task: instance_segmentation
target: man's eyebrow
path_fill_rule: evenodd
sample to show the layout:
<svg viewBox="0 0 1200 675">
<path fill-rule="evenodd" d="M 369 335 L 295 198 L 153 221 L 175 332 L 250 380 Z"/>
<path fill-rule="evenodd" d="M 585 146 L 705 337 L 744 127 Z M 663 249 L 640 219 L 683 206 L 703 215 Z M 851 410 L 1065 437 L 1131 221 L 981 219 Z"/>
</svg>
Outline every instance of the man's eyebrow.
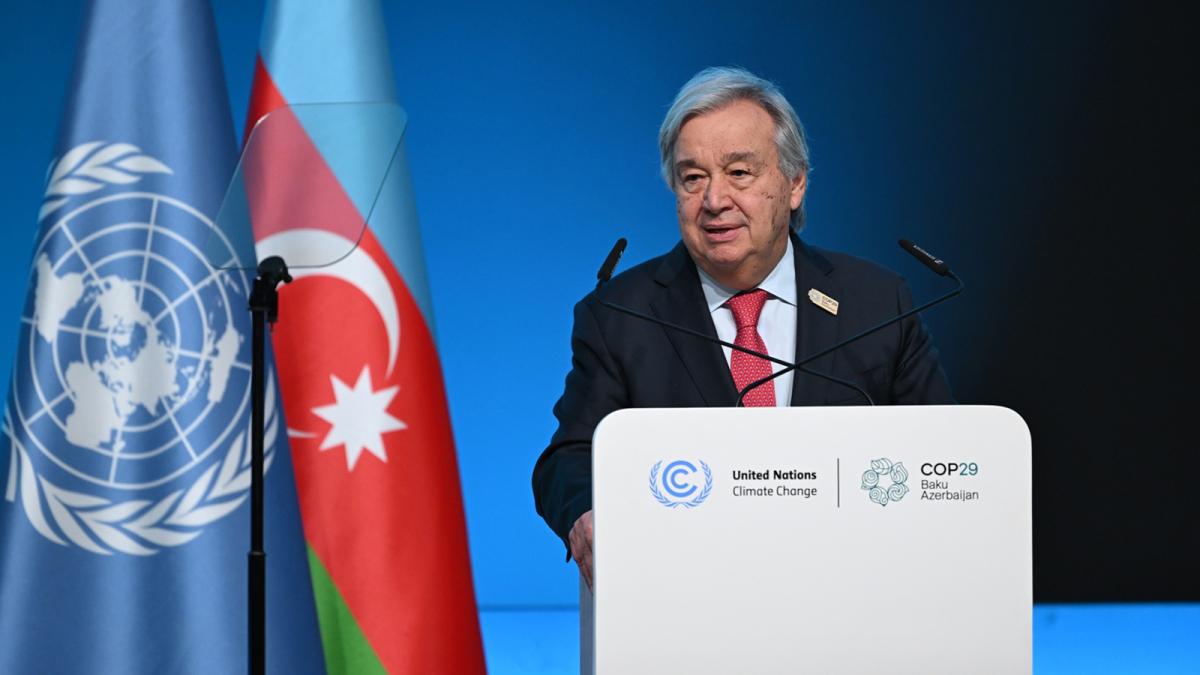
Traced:
<svg viewBox="0 0 1200 675">
<path fill-rule="evenodd" d="M 738 151 L 725 154 L 721 158 L 722 165 L 726 165 L 738 162 L 747 162 L 757 165 L 761 165 L 762 161 L 756 153 L 752 151 Z M 686 158 L 676 162 L 674 166 L 677 172 L 689 168 L 701 168 L 699 162 L 690 158 Z"/>
<path fill-rule="evenodd" d="M 721 159 L 723 166 L 737 162 L 748 162 L 752 164 L 761 164 L 761 161 L 757 154 L 751 151 L 742 151 L 725 154 Z"/>
</svg>

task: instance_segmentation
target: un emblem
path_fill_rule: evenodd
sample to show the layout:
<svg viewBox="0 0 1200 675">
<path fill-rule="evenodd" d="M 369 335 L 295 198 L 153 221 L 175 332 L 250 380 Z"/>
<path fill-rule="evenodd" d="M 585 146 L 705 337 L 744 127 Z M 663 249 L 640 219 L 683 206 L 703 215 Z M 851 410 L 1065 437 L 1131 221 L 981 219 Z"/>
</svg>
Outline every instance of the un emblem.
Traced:
<svg viewBox="0 0 1200 675">
<path fill-rule="evenodd" d="M 669 463 L 662 469 L 663 461 L 659 460 L 651 467 L 649 481 L 651 495 L 660 503 L 670 508 L 678 507 L 693 508 L 703 503 L 711 493 L 713 482 L 711 468 L 704 462 L 700 460 L 700 470 L 692 462 L 684 460 L 676 460 Z M 699 480 L 702 472 L 703 479 Z"/>
<path fill-rule="evenodd" d="M 36 248 L 17 361 L 4 426 L 12 447 L 7 500 L 19 499 L 28 520 L 41 535 L 61 545 L 73 544 L 94 553 L 146 555 L 193 540 L 209 524 L 232 512 L 245 498 L 250 483 L 248 424 L 249 396 L 248 279 L 244 271 L 214 268 L 201 248 L 222 240 L 230 263 L 236 268 L 236 253 L 208 217 L 183 201 L 151 192 L 118 192 L 84 203 L 47 226 Z M 66 153 L 52 176 L 43 213 L 56 211 L 70 195 L 93 191 L 80 183 L 130 184 L 143 173 L 171 171 L 131 145 L 90 143 Z M 268 376 L 266 459 L 269 465 L 279 425 L 272 378 Z"/>
</svg>

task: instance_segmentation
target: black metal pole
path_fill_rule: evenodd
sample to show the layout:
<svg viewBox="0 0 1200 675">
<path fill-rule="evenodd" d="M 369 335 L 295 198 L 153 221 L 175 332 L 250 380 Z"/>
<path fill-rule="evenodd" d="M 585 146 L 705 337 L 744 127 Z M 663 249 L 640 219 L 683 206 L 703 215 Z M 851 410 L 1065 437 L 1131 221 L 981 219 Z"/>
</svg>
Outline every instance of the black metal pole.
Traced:
<svg viewBox="0 0 1200 675">
<path fill-rule="evenodd" d="M 263 675 L 265 671 L 265 567 L 266 555 L 263 540 L 263 474 L 264 450 L 263 446 L 265 393 L 264 386 L 265 356 L 265 311 L 253 310 L 253 354 L 251 387 L 252 405 L 251 452 L 251 546 L 248 555 L 248 570 L 249 672 L 253 675 Z M 256 287 L 262 280 L 255 280 Z"/>
<path fill-rule="evenodd" d="M 251 543 L 248 555 L 248 672 L 252 675 L 265 675 L 266 609 L 265 605 L 266 557 L 263 534 L 264 502 L 265 350 L 267 323 L 273 324 L 278 318 L 278 285 L 292 281 L 282 257 L 273 256 L 263 260 L 259 265 L 249 301 L 253 321 L 251 390 L 252 406 L 251 437 Z"/>
</svg>

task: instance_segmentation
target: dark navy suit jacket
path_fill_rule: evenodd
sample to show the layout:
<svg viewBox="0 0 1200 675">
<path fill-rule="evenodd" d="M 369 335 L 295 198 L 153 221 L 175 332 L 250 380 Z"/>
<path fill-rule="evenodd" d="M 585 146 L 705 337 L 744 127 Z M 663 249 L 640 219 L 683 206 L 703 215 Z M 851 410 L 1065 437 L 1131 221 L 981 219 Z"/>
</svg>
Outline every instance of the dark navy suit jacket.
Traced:
<svg viewBox="0 0 1200 675">
<path fill-rule="evenodd" d="M 554 410 L 559 426 L 533 470 L 533 489 L 538 512 L 564 541 L 576 519 L 591 508 L 591 441 L 596 426 L 608 413 L 628 407 L 714 407 L 734 405 L 738 395 L 721 346 L 600 306 L 599 297 L 717 337 L 693 260 L 681 242 L 669 253 L 628 270 L 575 305 L 572 341 L 572 368 L 566 378 L 565 389 Z M 903 278 L 868 261 L 806 245 L 793 233 L 798 305 L 795 362 L 912 307 L 911 293 Z M 928 333 L 918 317 L 910 317 L 809 364 L 807 368 L 854 382 L 868 391 L 877 404 L 943 404 L 955 402 Z M 794 376 L 791 405 L 853 405 L 866 403 L 852 389 L 799 371 Z M 807 295 L 812 287 L 840 303 L 836 317 L 809 301 Z"/>
</svg>

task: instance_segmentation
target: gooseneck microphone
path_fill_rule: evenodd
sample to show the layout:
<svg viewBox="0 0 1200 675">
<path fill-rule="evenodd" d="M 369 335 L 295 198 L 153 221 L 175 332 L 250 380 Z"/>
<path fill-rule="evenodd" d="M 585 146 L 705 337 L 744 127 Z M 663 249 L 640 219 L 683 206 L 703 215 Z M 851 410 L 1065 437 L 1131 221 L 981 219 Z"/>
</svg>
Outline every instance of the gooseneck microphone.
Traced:
<svg viewBox="0 0 1200 675">
<path fill-rule="evenodd" d="M 739 394 L 738 401 L 739 406 L 748 392 L 794 369 L 810 373 L 814 372 L 803 368 L 804 365 L 899 321 L 937 305 L 958 295 L 964 290 L 965 286 L 959 277 L 953 273 L 945 262 L 908 240 L 899 239 L 900 246 L 937 274 L 954 279 L 957 286 L 945 294 L 862 331 L 814 354 L 807 356 L 792 366 L 785 366 L 780 370 L 747 385 Z M 873 400 L 863 391 L 855 387 L 866 399 L 870 405 L 874 405 Z"/>
<path fill-rule="evenodd" d="M 941 296 L 877 324 L 797 362 L 793 363 L 713 337 L 702 332 L 663 320 L 624 306 L 597 298 L 601 305 L 618 312 L 644 320 L 781 365 L 782 369 L 749 384 L 739 392 L 735 405 L 741 407 L 748 392 L 794 370 L 818 377 L 852 389 L 864 398 L 869 405 L 875 405 L 874 401 L 866 391 L 854 383 L 804 367 L 809 363 L 893 324 L 959 295 L 966 286 L 949 268 L 945 262 L 908 240 L 902 238 L 898 244 L 937 274 L 954 279 L 957 283 L 955 288 Z M 626 239 L 620 237 L 606 258 L 597 275 L 597 291 L 609 280 L 627 244 Z"/>
</svg>

